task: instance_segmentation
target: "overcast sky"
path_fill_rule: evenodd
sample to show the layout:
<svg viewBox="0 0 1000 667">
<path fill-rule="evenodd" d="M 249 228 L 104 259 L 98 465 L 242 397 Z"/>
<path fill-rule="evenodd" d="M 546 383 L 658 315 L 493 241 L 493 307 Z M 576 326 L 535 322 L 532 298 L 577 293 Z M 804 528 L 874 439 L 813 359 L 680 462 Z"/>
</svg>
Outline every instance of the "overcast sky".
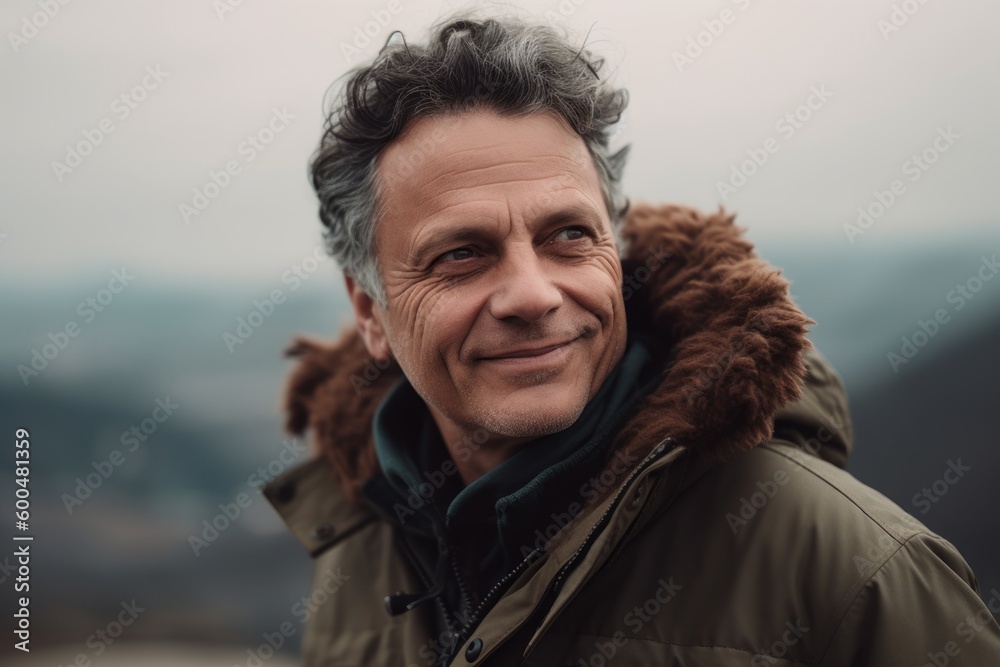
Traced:
<svg viewBox="0 0 1000 667">
<path fill-rule="evenodd" d="M 349 67 L 374 55 L 394 28 L 421 42 L 430 21 L 466 3 L 417 1 L 191 0 L 173 2 L 6 0 L 0 10 L 3 138 L 0 280 L 62 283 L 85 271 L 108 271 L 123 264 L 151 279 L 201 285 L 241 281 L 271 282 L 313 250 L 320 231 L 306 165 L 320 135 L 324 91 Z M 711 209 L 723 202 L 758 240 L 783 238 L 823 247 L 934 242 L 955 232 L 983 234 L 999 227 L 997 155 L 1000 150 L 1000 48 L 996 34 L 1000 5 L 990 0 L 836 0 L 693 0 L 662 2 L 647 0 L 544 0 L 496 5 L 559 22 L 608 58 L 606 74 L 631 91 L 631 104 L 614 143 L 633 143 L 625 188 L 634 201 L 675 202 Z M 179 209 L 232 160 L 239 170 L 202 212 L 185 220 Z M 844 227 L 898 180 L 895 202 L 852 245 Z M 732 174 L 752 154 L 767 160 L 743 181 Z M 271 125 L 274 139 L 259 150 L 245 141 Z M 97 143 L 77 160 L 66 152 L 82 143 Z M 907 160 L 926 151 L 936 162 L 922 167 Z"/>
</svg>

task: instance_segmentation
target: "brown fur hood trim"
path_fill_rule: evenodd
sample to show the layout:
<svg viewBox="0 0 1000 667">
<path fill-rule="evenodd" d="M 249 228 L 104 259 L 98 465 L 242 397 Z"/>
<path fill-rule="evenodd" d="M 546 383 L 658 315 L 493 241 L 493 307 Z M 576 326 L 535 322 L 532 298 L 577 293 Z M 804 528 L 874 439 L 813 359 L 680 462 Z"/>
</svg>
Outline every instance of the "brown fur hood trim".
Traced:
<svg viewBox="0 0 1000 667">
<path fill-rule="evenodd" d="M 788 283 L 777 270 L 755 256 L 752 245 L 741 236 L 745 230 L 732 224 L 735 216 L 721 210 L 708 216 L 688 207 L 639 205 L 627 212 L 622 231 L 627 250 L 623 265 L 628 326 L 646 331 L 657 343 L 667 371 L 662 382 L 618 435 L 613 449 L 642 458 L 667 436 L 718 461 L 770 439 L 775 412 L 800 397 L 806 372 L 801 353 L 812 346 L 806 338 L 806 325 L 815 324 L 796 307 L 788 295 Z M 367 352 L 357 331 L 352 326 L 332 343 L 297 337 L 285 354 L 299 359 L 285 392 L 286 430 L 298 436 L 311 428 L 318 450 L 329 460 L 350 498 L 358 501 L 360 484 L 379 470 L 371 433 L 372 416 L 382 397 L 402 372 L 395 362 L 380 369 Z"/>
</svg>

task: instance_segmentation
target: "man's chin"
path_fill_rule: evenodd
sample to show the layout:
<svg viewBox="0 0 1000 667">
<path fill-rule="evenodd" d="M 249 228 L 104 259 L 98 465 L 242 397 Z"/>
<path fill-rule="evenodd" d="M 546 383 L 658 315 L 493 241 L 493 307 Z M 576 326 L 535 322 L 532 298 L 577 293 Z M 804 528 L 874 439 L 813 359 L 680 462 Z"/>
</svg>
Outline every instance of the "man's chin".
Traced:
<svg viewBox="0 0 1000 667">
<path fill-rule="evenodd" d="M 536 438 L 567 429 L 580 417 L 586 404 L 586 396 L 567 396 L 561 400 L 553 400 L 553 387 L 538 387 L 538 391 L 522 391 L 516 396 L 484 405 L 478 420 L 482 428 L 500 436 L 516 438 Z"/>
</svg>

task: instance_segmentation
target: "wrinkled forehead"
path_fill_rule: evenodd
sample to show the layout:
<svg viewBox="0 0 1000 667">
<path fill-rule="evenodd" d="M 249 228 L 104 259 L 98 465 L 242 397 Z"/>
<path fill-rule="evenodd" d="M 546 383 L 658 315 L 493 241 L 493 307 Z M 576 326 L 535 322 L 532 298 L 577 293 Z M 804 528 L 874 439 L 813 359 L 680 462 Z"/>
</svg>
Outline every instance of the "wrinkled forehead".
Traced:
<svg viewBox="0 0 1000 667">
<path fill-rule="evenodd" d="M 451 207 L 488 206 L 501 202 L 517 206 L 525 213 L 545 214 L 548 207 L 562 205 L 561 199 L 575 196 L 583 206 L 590 200 L 600 208 L 604 203 L 596 167 L 584 141 L 558 114 L 551 112 L 505 117 L 486 109 L 458 114 L 417 118 L 411 122 L 403 133 L 383 151 L 378 160 L 379 187 L 382 211 L 389 219 L 404 215 L 408 219 L 433 216 Z"/>
</svg>

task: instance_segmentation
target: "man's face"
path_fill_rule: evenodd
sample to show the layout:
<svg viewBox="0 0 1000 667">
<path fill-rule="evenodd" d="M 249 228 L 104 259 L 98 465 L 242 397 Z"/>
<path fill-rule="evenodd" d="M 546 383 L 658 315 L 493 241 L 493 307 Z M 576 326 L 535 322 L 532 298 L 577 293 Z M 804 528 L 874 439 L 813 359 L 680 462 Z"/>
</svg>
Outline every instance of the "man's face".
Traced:
<svg viewBox="0 0 1000 667">
<path fill-rule="evenodd" d="M 361 328 L 371 353 L 383 357 L 387 346 L 418 393 L 423 397 L 445 434 L 484 428 L 493 436 L 535 437 L 565 429 L 575 421 L 623 353 L 626 340 L 621 265 L 595 167 L 582 139 L 554 113 L 504 118 L 484 109 L 458 115 L 418 118 L 384 152 L 379 161 L 379 175 L 386 207 L 375 231 L 378 259 L 387 297 L 386 309 L 370 304 L 361 310 L 369 313 L 369 323 Z"/>
</svg>

